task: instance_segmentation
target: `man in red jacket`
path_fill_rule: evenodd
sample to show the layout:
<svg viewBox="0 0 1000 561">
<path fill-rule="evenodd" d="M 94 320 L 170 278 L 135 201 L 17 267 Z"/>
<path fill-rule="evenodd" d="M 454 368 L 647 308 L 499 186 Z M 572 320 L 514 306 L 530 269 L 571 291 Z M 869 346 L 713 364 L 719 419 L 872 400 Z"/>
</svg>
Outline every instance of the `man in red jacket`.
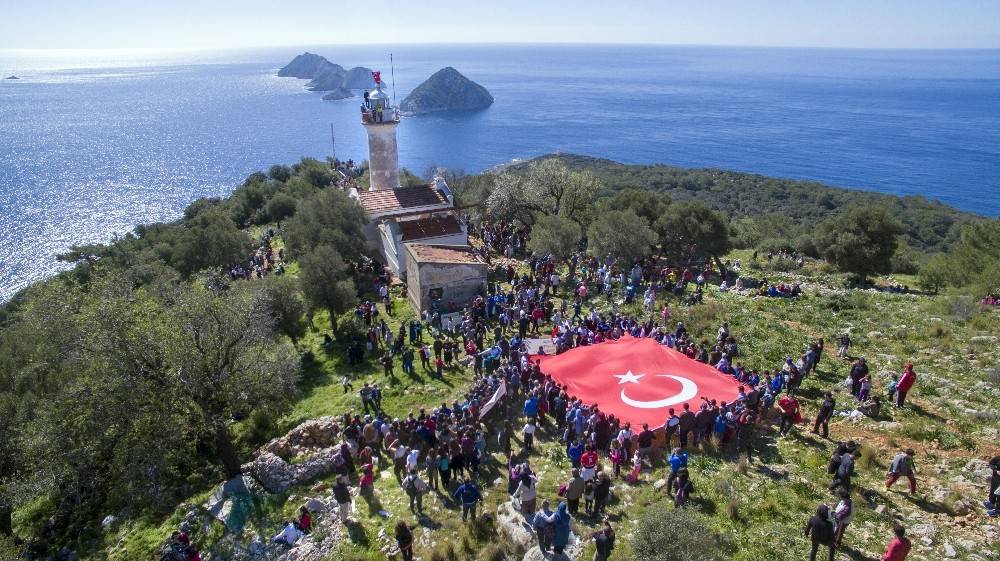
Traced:
<svg viewBox="0 0 1000 561">
<path fill-rule="evenodd" d="M 904 372 L 897 385 L 896 394 L 895 407 L 901 407 L 904 405 L 907 392 L 912 388 L 916 380 L 916 375 L 913 369 L 913 363 L 907 363 L 905 367 Z"/>
<path fill-rule="evenodd" d="M 895 536 L 888 546 L 888 547 L 882 558 L 882 561 L 904 561 L 911 549 L 911 543 L 909 539 L 905 537 L 905 528 L 897 524 L 893 529 Z"/>
</svg>

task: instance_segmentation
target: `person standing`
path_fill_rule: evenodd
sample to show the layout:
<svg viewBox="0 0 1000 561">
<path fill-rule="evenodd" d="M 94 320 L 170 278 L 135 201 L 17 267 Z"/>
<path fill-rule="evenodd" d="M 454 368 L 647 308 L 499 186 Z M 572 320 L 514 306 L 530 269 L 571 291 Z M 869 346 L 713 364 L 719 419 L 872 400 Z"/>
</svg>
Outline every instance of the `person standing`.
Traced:
<svg viewBox="0 0 1000 561">
<path fill-rule="evenodd" d="M 891 541 L 882 557 L 882 561 L 905 561 L 906 558 L 912 547 L 910 540 L 905 535 L 905 528 L 898 524 L 893 527 L 894 537 Z"/>
<path fill-rule="evenodd" d="M 553 536 L 552 543 L 555 554 L 562 554 L 568 543 L 571 531 L 572 518 L 568 511 L 567 505 L 565 501 L 559 503 L 559 505 L 553 519 Z"/>
<path fill-rule="evenodd" d="M 592 538 L 595 544 L 595 553 L 592 561 L 607 561 L 610 557 L 615 545 L 615 534 L 610 524 L 609 520 L 605 518 L 601 529 L 592 534 Z"/>
<path fill-rule="evenodd" d="M 829 505 L 822 504 L 817 507 L 816 514 L 809 519 L 805 527 L 804 533 L 807 538 L 811 538 L 811 545 L 809 561 L 816 561 L 817 554 L 821 545 L 828 550 L 828 557 L 829 561 L 833 561 L 835 556 L 834 537 L 834 528 L 830 518 Z"/>
<path fill-rule="evenodd" d="M 350 490 L 347 484 L 347 478 L 343 475 L 337 475 L 336 482 L 333 488 L 333 495 L 338 508 L 338 514 L 341 522 L 346 524 L 349 521 L 351 508 L 351 497 Z"/>
<path fill-rule="evenodd" d="M 992 471 L 987 490 L 987 499 L 982 503 L 987 510 L 988 515 L 995 518 L 1000 512 L 1000 456 L 996 456 L 991 459 L 989 463 Z"/>
<path fill-rule="evenodd" d="M 916 381 L 916 374 L 914 371 L 912 363 L 907 363 L 901 376 L 896 388 L 895 403 L 895 407 L 903 407 L 907 394 L 912 388 Z"/>
<path fill-rule="evenodd" d="M 906 477 L 909 482 L 909 492 L 912 494 L 916 493 L 916 489 L 915 468 L 913 460 L 915 453 L 914 449 L 906 449 L 905 451 L 896 455 L 890 464 L 888 472 L 888 477 L 886 481 L 887 492 L 900 477 Z"/>
<path fill-rule="evenodd" d="M 848 333 L 844 332 L 839 339 L 838 357 L 847 358 L 848 356 L 848 351 L 851 344 L 851 341 Z"/>
<path fill-rule="evenodd" d="M 568 504 L 568 509 L 571 514 L 577 515 L 580 500 L 585 490 L 585 482 L 580 474 L 579 469 L 575 468 L 572 471 L 572 478 L 566 485 L 565 499 Z"/>
<path fill-rule="evenodd" d="M 668 460 L 670 471 L 667 481 L 666 487 L 668 490 L 673 489 L 673 484 L 677 477 L 680 470 L 687 468 L 689 454 L 682 448 L 679 447 L 674 449 Z"/>
<path fill-rule="evenodd" d="M 553 518 L 554 514 L 550 509 L 550 504 L 548 500 L 543 500 L 541 504 L 541 509 L 536 513 L 532 519 L 532 526 L 535 532 L 539 549 L 543 554 L 547 553 L 552 544 L 553 524 Z"/>
<path fill-rule="evenodd" d="M 606 506 L 610 495 L 611 481 L 609 476 L 602 470 L 598 472 L 594 489 L 594 515 L 599 516 L 605 512 Z"/>
<path fill-rule="evenodd" d="M 786 394 L 778 401 L 778 405 L 782 412 L 781 423 L 779 429 L 779 435 L 786 436 L 791 429 L 801 418 L 798 401 L 790 395 Z"/>
<path fill-rule="evenodd" d="M 841 489 L 839 495 L 841 499 L 835 509 L 833 514 L 835 531 L 834 534 L 834 547 L 840 547 L 846 529 L 853 519 L 854 515 L 853 503 L 848 489 Z"/>
<path fill-rule="evenodd" d="M 403 561 L 413 561 L 413 535 L 411 530 L 407 524 L 402 520 L 396 523 L 395 532 L 394 532 L 398 547 L 402 556 Z"/>
<path fill-rule="evenodd" d="M 831 392 L 825 392 L 824 400 L 821 404 L 815 420 L 813 431 L 814 434 L 818 434 L 821 427 L 823 431 L 822 434 L 823 438 L 829 438 L 829 422 L 835 410 L 836 402 Z"/>
<path fill-rule="evenodd" d="M 473 522 L 476 522 L 476 511 L 477 505 L 482 499 L 481 493 L 477 485 L 472 482 L 470 478 L 466 477 L 464 483 L 457 488 L 453 495 L 453 497 L 461 502 L 462 510 L 462 519 L 464 523 L 470 515 Z"/>
<path fill-rule="evenodd" d="M 416 514 L 422 514 L 422 500 L 423 494 L 427 492 L 429 486 L 419 476 L 415 468 L 410 470 L 408 474 L 402 481 L 401 486 L 409 498 L 409 507 L 411 511 Z"/>
</svg>

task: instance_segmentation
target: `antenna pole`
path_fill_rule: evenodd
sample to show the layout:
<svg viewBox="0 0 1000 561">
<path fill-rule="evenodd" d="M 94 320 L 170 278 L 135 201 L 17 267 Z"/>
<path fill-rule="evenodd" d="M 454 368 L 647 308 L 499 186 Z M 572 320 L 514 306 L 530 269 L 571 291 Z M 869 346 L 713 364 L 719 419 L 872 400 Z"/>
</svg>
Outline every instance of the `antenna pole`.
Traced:
<svg viewBox="0 0 1000 561">
<path fill-rule="evenodd" d="M 332 155 L 335 161 L 336 159 L 336 152 L 335 137 L 334 126 L 332 122 L 330 125 L 331 133 Z"/>
<path fill-rule="evenodd" d="M 392 81 L 393 99 L 393 105 L 396 105 L 395 87 L 394 78 L 394 71 L 393 56 L 391 52 L 390 55 L 391 77 Z"/>
</svg>

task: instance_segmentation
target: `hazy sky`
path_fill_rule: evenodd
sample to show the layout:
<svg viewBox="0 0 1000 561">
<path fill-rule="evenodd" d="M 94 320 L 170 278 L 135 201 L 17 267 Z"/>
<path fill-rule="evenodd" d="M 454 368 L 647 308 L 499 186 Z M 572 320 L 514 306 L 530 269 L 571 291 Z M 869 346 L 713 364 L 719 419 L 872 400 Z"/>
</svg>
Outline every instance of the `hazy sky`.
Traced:
<svg viewBox="0 0 1000 561">
<path fill-rule="evenodd" d="M 355 1 L 321 0 L 0 0 L 0 48 L 231 47 L 352 43 L 531 42 L 581 42 L 908 48 L 1000 48 L 1000 0 L 587 0 L 565 1 L 535 0 L 411 0 Z"/>
</svg>

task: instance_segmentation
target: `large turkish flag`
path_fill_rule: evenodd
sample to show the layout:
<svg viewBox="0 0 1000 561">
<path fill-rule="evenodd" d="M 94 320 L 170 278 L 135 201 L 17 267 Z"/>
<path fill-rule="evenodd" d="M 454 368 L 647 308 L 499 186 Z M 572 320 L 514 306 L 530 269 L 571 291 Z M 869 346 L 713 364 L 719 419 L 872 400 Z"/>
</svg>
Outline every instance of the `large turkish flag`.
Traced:
<svg viewBox="0 0 1000 561">
<path fill-rule="evenodd" d="M 637 427 L 647 422 L 651 427 L 662 425 L 668 417 L 670 407 L 679 415 L 684 403 L 689 403 L 692 411 L 697 411 L 704 398 L 730 402 L 737 397 L 740 384 L 733 378 L 706 364 L 690 359 L 681 353 L 649 338 L 637 338 L 626 336 L 618 340 L 575 348 L 558 355 L 533 356 L 541 363 L 541 370 L 568 388 L 568 393 L 588 404 L 597 404 L 601 410 Z"/>
</svg>

